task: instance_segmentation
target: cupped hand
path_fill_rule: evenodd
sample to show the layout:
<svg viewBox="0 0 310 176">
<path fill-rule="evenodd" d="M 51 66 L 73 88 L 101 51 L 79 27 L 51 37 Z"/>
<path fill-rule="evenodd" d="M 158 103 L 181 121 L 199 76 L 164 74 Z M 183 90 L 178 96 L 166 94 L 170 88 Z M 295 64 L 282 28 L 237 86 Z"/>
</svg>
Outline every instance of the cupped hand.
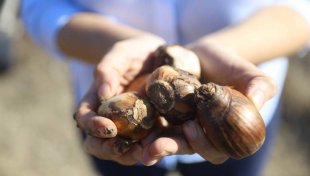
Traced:
<svg viewBox="0 0 310 176">
<path fill-rule="evenodd" d="M 143 152 L 142 157 L 140 161 L 146 165 L 154 165 L 166 156 L 174 155 L 191 154 L 198 153 L 202 157 L 210 162 L 214 164 L 220 164 L 224 162 L 228 159 L 228 156 L 221 152 L 215 149 L 207 139 L 199 123 L 195 120 L 189 120 L 181 126 L 172 126 L 168 128 L 162 128 L 159 132 L 149 136 L 147 139 L 143 141 Z"/>
<path fill-rule="evenodd" d="M 125 165 L 130 165 L 136 163 L 142 155 L 142 147 L 138 144 L 134 144 L 120 152 L 116 144 L 120 140 L 117 136 L 117 129 L 114 123 L 110 119 L 97 115 L 97 110 L 101 101 L 121 93 L 130 82 L 141 73 L 149 71 L 151 67 L 148 60 L 150 54 L 161 45 L 165 43 L 161 38 L 150 35 L 142 35 L 133 38 L 121 41 L 112 46 L 110 50 L 102 59 L 98 64 L 94 73 L 94 82 L 88 92 L 78 106 L 75 118 L 78 127 L 80 127 L 87 134 L 84 145 L 86 152 L 101 159 L 109 160 L 113 160 Z"/>
<path fill-rule="evenodd" d="M 253 103 L 259 109 L 270 99 L 275 95 L 276 89 L 276 84 L 271 78 L 262 72 L 254 65 L 248 61 L 242 58 L 236 53 L 228 48 L 212 43 L 208 43 L 207 45 L 193 44 L 189 46 L 199 57 L 201 61 L 202 72 L 202 83 L 207 82 L 213 82 L 221 85 L 230 86 L 247 96 Z M 155 140 L 149 145 L 148 150 L 144 152 L 144 159 L 145 163 L 155 163 L 163 157 L 168 155 L 197 153 L 205 159 L 214 164 L 220 164 L 224 162 L 229 158 L 226 154 L 215 149 L 206 138 L 202 129 L 197 120 L 191 120 L 182 125 L 183 137 L 179 135 L 177 136 L 161 137 Z"/>
<path fill-rule="evenodd" d="M 239 91 L 248 97 L 253 102 L 255 106 L 259 109 L 270 99 L 275 95 L 276 91 L 276 84 L 274 80 L 270 77 L 261 71 L 253 64 L 246 60 L 246 58 L 241 58 L 236 52 L 229 48 L 225 47 L 213 42 L 208 43 L 203 45 L 195 44 L 188 46 L 199 56 L 203 73 L 203 77 L 202 82 L 213 82 L 225 86 L 229 86 Z"/>
<path fill-rule="evenodd" d="M 202 82 L 213 82 L 225 86 L 229 86 L 239 91 L 248 97 L 259 110 L 270 98 L 271 98 L 275 95 L 276 89 L 275 81 L 261 71 L 254 65 L 245 59 L 240 57 L 237 53 L 230 49 L 215 43 L 211 43 L 198 44 L 193 44 L 189 46 L 198 56 L 200 58 L 203 75 Z M 196 142 L 204 139 L 203 131 L 197 122 L 189 122 L 182 127 L 187 140 L 195 152 L 199 154 L 204 158 L 213 163 L 223 163 L 228 157 L 224 153 L 217 151 L 207 140 L 204 145 L 203 142 Z M 202 132 L 202 136 L 198 134 Z"/>
<path fill-rule="evenodd" d="M 85 123 L 80 125 L 89 132 L 96 134 L 88 137 L 85 143 L 86 151 L 102 159 L 107 159 L 116 161 L 123 164 L 132 164 L 137 162 L 141 162 L 146 165 L 152 165 L 156 163 L 165 156 L 177 154 L 188 154 L 197 153 L 205 159 L 214 164 L 218 164 L 222 163 L 228 159 L 227 155 L 215 149 L 206 138 L 202 129 L 197 121 L 189 121 L 180 127 L 172 127 L 160 129 L 150 135 L 140 143 L 133 146 L 126 152 L 120 154 L 113 149 L 116 138 L 105 139 L 116 135 L 116 129 L 114 125 L 110 120 L 103 117 L 96 117 L 95 114 L 84 111 L 84 118 L 80 121 Z M 239 56 L 229 49 L 218 45 L 208 44 L 210 45 L 194 45 L 188 46 L 197 53 L 201 61 L 203 76 L 202 82 L 207 82 L 211 81 L 221 85 L 228 85 L 238 90 L 247 96 L 255 105 L 259 109 L 275 94 L 276 86 L 273 80 L 260 71 L 252 64 Z M 98 71 L 99 68 L 106 68 L 106 65 L 104 60 L 98 65 L 96 74 L 103 75 L 100 79 L 96 80 L 95 89 L 99 90 L 98 95 L 94 94 L 91 96 L 106 98 L 121 92 L 130 81 L 142 70 L 144 64 L 137 64 L 134 68 L 140 68 L 139 72 L 128 69 L 120 70 L 115 68 L 128 68 L 125 64 L 119 67 L 115 67 L 116 63 L 111 68 L 107 68 L 107 71 Z M 117 80 L 109 79 L 109 74 L 117 72 L 119 76 Z M 104 127 L 102 131 L 109 132 L 109 136 L 92 127 Z M 90 108 L 89 104 L 85 103 L 84 108 Z M 121 77 L 125 73 L 130 73 L 125 77 Z"/>
</svg>

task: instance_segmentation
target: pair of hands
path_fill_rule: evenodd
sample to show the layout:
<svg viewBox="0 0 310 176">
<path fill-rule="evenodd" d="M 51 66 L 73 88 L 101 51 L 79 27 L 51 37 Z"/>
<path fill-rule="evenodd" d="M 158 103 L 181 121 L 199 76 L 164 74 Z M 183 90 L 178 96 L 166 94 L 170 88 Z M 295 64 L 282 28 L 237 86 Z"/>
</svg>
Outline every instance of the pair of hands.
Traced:
<svg viewBox="0 0 310 176">
<path fill-rule="evenodd" d="M 140 162 L 145 165 L 152 165 L 158 162 L 162 158 L 168 155 L 197 153 L 204 158 L 214 164 L 220 164 L 229 158 L 223 153 L 215 149 L 206 138 L 202 129 L 198 123 L 194 120 L 189 121 L 181 126 L 171 127 L 167 128 L 163 126 L 158 128 L 142 141 L 131 145 L 129 149 L 124 152 L 120 153 L 115 145 L 118 139 L 116 126 L 111 120 L 104 117 L 98 116 L 96 112 L 99 105 L 99 97 L 105 99 L 121 93 L 125 90 L 126 86 L 140 74 L 150 71 L 152 66 L 149 55 L 159 46 L 165 44 L 165 41 L 155 36 L 145 35 L 118 42 L 111 49 L 103 58 L 96 68 L 95 73 L 95 80 L 89 91 L 79 105 L 75 118 L 79 127 L 89 134 L 84 141 L 84 149 L 90 154 L 105 160 L 112 160 L 125 165 L 131 165 Z M 194 43 L 188 46 L 198 55 L 201 60 L 202 73 L 203 81 L 211 81 L 219 84 L 232 86 L 244 94 L 251 99 L 258 109 L 275 94 L 275 83 L 267 76 L 260 71 L 252 64 L 241 58 L 235 53 L 226 48 L 213 43 L 204 44 Z"/>
</svg>

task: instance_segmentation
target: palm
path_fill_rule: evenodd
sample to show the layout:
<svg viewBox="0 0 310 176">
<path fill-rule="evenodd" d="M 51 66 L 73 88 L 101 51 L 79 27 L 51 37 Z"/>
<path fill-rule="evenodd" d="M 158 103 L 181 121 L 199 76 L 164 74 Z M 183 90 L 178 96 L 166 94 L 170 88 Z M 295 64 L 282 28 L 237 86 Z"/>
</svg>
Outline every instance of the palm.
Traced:
<svg viewBox="0 0 310 176">
<path fill-rule="evenodd" d="M 123 41 L 114 45 L 110 51 L 104 57 L 101 62 L 97 65 L 95 77 L 99 96 L 104 98 L 108 98 L 124 91 L 125 87 L 141 73 L 149 70 L 151 65 L 148 62 L 149 55 L 159 46 L 165 43 L 161 40 L 151 38 L 147 38 L 143 37 L 141 38 L 136 38 Z"/>
</svg>

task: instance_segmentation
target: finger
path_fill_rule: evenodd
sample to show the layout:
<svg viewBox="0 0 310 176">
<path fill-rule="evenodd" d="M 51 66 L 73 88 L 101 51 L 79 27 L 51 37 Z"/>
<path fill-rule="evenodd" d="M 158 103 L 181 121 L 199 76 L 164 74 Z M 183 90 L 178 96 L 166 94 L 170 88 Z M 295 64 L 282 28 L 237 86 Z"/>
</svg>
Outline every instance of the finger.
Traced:
<svg viewBox="0 0 310 176">
<path fill-rule="evenodd" d="M 156 139 L 157 139 L 162 130 L 163 129 L 156 128 L 155 126 L 154 130 L 152 130 L 150 134 L 149 134 L 142 140 L 140 142 L 143 147 L 145 147 L 149 145 L 151 143 Z"/>
<path fill-rule="evenodd" d="M 165 156 L 175 154 L 188 154 L 193 153 L 193 152 L 190 147 L 187 143 L 183 135 L 180 127 L 172 127 L 166 126 L 166 124 L 165 123 L 163 127 L 161 123 L 160 122 L 164 119 L 160 118 L 158 119 L 160 124 L 157 124 L 157 129 L 156 127 L 154 131 L 141 141 L 141 143 L 144 148 L 142 161 L 141 162 L 146 165 L 152 165 L 156 163 L 162 158 Z"/>
<path fill-rule="evenodd" d="M 100 159 L 107 160 L 114 160 L 123 154 L 117 152 L 117 150 L 115 150 L 115 145 L 117 138 L 107 139 L 102 139 L 91 136 L 88 135 L 85 140 L 84 143 L 83 147 L 86 153 L 87 153 L 96 157 Z"/>
<path fill-rule="evenodd" d="M 97 65 L 95 73 L 96 77 L 96 83 L 98 95 L 101 99 L 107 99 L 115 95 L 116 95 L 117 91 L 121 84 L 121 80 L 122 74 L 115 68 L 110 65 L 103 63 L 98 65 Z"/>
<path fill-rule="evenodd" d="M 84 142 L 84 149 L 87 153 L 96 157 L 100 159 L 107 160 L 112 160 L 119 163 L 123 165 L 132 165 L 138 162 L 140 159 L 142 155 L 142 147 L 137 144 L 131 145 L 126 146 L 126 150 L 124 146 L 120 146 L 120 145 L 124 145 L 124 141 L 123 138 L 102 139 L 96 138 L 92 136 L 87 136 L 86 140 Z M 121 150 L 119 149 L 122 148 Z"/>
<path fill-rule="evenodd" d="M 84 142 L 84 148 L 86 152 L 97 157 L 101 159 L 114 160 L 116 160 L 124 154 L 131 149 L 132 143 L 122 138 L 117 137 L 109 139 L 104 139 L 98 138 L 88 135 L 85 141 Z"/>
<path fill-rule="evenodd" d="M 199 125 L 194 121 L 187 121 L 183 126 L 183 130 L 185 135 L 188 142 L 191 146 L 194 151 L 204 158 L 210 162 L 214 164 L 221 164 L 224 162 L 228 159 L 227 155 L 226 155 L 219 151 L 214 148 L 206 138 L 203 131 Z"/>
<path fill-rule="evenodd" d="M 97 116 L 96 112 L 95 112 L 99 105 L 98 103 L 99 101 L 96 95 L 95 90 L 93 85 L 92 87 L 82 100 L 75 115 L 75 119 L 77 122 L 78 126 L 91 135 L 98 137 L 103 137 L 103 138 L 116 136 L 117 132 L 117 129 L 114 123 L 109 119 L 99 116 Z"/>
<path fill-rule="evenodd" d="M 235 59 L 234 65 L 232 70 L 233 70 L 231 74 L 233 78 L 231 84 L 228 85 L 234 85 L 236 89 L 240 91 L 249 98 L 251 99 L 255 106 L 259 109 L 263 106 L 263 104 L 274 96 L 276 92 L 276 82 L 270 77 L 265 74 L 256 67 L 256 66 L 249 62 L 247 62 L 241 59 Z"/>
<path fill-rule="evenodd" d="M 269 77 L 264 75 L 262 76 L 257 76 L 255 77 L 248 83 L 247 88 L 245 92 L 245 95 L 250 98 L 257 108 L 260 109 L 263 105 L 263 104 L 274 96 L 276 92 L 277 87 L 275 81 Z"/>
<path fill-rule="evenodd" d="M 154 155 L 158 155 L 156 153 L 160 153 L 162 152 L 152 152 L 148 151 L 151 149 L 149 149 L 151 145 L 154 141 L 158 140 L 159 137 L 163 130 L 163 128 L 158 127 L 160 128 L 155 128 L 148 136 L 141 141 L 141 145 L 142 145 L 144 150 L 143 151 L 143 155 L 140 161 L 145 165 L 149 165 L 148 166 L 155 164 L 159 159 L 160 158 L 155 156 L 151 153 L 155 153 L 156 154 Z"/>
<path fill-rule="evenodd" d="M 117 162 L 123 165 L 133 165 L 140 161 L 141 161 L 143 149 L 142 150 L 142 146 L 137 143 L 133 145 L 129 148 L 131 149 L 125 153 L 121 156 L 116 159 Z"/>
<path fill-rule="evenodd" d="M 99 116 L 93 116 L 90 112 L 90 114 L 85 115 L 82 121 L 82 124 L 85 124 L 84 127 L 85 132 L 87 132 L 87 134 L 100 138 L 111 138 L 116 136 L 117 134 L 117 128 L 114 123 L 114 122 L 107 118 L 106 118 Z"/>
<path fill-rule="evenodd" d="M 124 55 L 123 53 L 127 48 L 120 47 L 120 45 L 115 45 L 104 57 L 101 62 L 97 65 L 95 72 L 96 82 L 98 89 L 98 94 L 100 98 L 106 99 L 111 97 L 116 94 L 117 94 L 118 88 L 122 85 L 126 85 L 130 82 L 126 79 L 125 74 L 131 66 L 130 60 L 131 62 L 131 60 L 130 56 Z"/>
<path fill-rule="evenodd" d="M 153 165 L 156 163 L 164 157 L 169 155 L 180 154 L 191 154 L 194 152 L 191 148 L 187 143 L 184 138 L 180 137 L 161 137 L 157 139 L 152 143 L 146 147 L 143 153 L 142 163 L 148 166 Z"/>
</svg>

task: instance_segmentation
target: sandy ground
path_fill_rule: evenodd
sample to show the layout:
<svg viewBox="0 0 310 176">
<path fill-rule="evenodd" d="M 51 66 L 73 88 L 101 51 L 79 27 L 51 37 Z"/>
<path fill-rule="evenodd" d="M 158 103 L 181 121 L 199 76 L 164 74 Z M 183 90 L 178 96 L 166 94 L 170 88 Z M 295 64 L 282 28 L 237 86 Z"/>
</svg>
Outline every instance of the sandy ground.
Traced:
<svg viewBox="0 0 310 176">
<path fill-rule="evenodd" d="M 69 83 L 70 80 L 66 66 L 64 64 L 51 59 L 44 53 L 35 47 L 23 36 L 13 44 L 13 64 L 11 68 L 7 73 L 0 75 L 0 176 L 63 176 L 72 175 L 77 176 L 96 175 L 96 173 L 90 164 L 88 159 L 82 150 L 78 134 L 71 116 L 73 111 L 72 102 L 72 96 Z M 309 91 L 310 81 L 309 77 L 310 71 L 306 70 L 310 68 L 310 58 L 306 59 L 296 59 L 292 60 L 288 78 L 283 95 L 284 99 L 284 114 L 277 142 L 264 172 L 264 176 L 307 176 L 310 172 L 310 128 L 307 127 L 310 123 L 310 95 Z M 179 174 L 175 173 L 169 174 L 174 176 Z"/>
</svg>

